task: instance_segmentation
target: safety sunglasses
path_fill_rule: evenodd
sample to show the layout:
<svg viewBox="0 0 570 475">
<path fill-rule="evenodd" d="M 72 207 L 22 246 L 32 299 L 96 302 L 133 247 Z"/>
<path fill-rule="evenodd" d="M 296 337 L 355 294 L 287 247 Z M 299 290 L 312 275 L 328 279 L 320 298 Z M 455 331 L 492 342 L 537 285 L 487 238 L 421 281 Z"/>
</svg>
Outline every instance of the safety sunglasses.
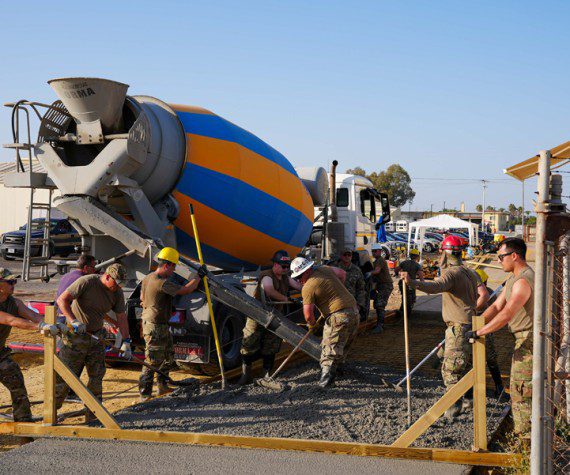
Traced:
<svg viewBox="0 0 570 475">
<path fill-rule="evenodd" d="M 0 282 L 6 283 L 13 286 L 14 285 L 17 283 L 17 279 L 12 279 L 8 280 L 2 279 Z"/>
<path fill-rule="evenodd" d="M 344 255 L 342 256 L 352 256 L 352 252 L 346 252 L 342 254 Z"/>
<path fill-rule="evenodd" d="M 500 254 L 497 255 L 499 261 L 502 262 L 505 257 L 514 253 L 514 251 L 511 251 L 511 252 Z"/>
<path fill-rule="evenodd" d="M 288 264 L 280 264 L 281 268 L 284 270 L 288 270 L 290 269 L 290 265 Z"/>
</svg>

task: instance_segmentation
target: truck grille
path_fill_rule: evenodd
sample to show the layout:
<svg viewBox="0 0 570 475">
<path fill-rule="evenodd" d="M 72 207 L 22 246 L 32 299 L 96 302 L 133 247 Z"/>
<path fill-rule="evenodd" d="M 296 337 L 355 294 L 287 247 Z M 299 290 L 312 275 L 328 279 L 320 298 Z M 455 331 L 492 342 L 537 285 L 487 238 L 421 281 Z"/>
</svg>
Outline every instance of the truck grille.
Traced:
<svg viewBox="0 0 570 475">
<path fill-rule="evenodd" d="M 7 244 L 12 244 L 23 245 L 24 243 L 25 238 L 21 237 L 5 236 L 4 239 L 4 243 Z"/>
</svg>

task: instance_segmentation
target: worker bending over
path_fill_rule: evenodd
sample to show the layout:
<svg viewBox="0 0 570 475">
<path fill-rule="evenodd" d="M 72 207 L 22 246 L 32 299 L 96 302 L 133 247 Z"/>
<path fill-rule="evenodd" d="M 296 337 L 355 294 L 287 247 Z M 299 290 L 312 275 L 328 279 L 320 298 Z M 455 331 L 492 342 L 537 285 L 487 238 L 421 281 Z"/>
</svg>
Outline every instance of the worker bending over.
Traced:
<svg viewBox="0 0 570 475">
<path fill-rule="evenodd" d="M 383 329 L 385 317 L 385 309 L 388 303 L 391 294 L 393 290 L 393 281 L 386 261 L 381 255 L 382 246 L 378 243 L 371 245 L 372 254 L 374 258 L 373 266 L 374 268 L 370 273 L 372 279 L 374 308 L 377 315 L 377 324 L 372 333 L 381 333 Z"/>
<path fill-rule="evenodd" d="M 507 325 L 515 338 L 515 345 L 512 360 L 510 382 L 510 392 L 515 434 L 528 444 L 531 430 L 533 324 L 534 300 L 534 271 L 526 262 L 526 245 L 521 238 L 508 238 L 501 242 L 497 255 L 504 271 L 512 273 L 505 285 L 505 289 L 483 314 L 486 323 L 484 327 L 476 331 L 468 332 L 467 337 L 471 343 L 479 337 L 490 335 Z"/>
<path fill-rule="evenodd" d="M 10 392 L 13 410 L 13 421 L 18 422 L 32 422 L 32 413 L 23 375 L 19 366 L 11 357 L 11 350 L 6 346 L 7 340 L 13 327 L 25 330 L 35 331 L 39 329 L 42 334 L 57 335 L 58 329 L 55 325 L 48 325 L 44 323 L 39 314 L 31 310 L 20 300 L 13 297 L 14 289 L 20 275 L 15 275 L 5 268 L 0 268 L 0 381 Z"/>
<path fill-rule="evenodd" d="M 455 236 L 449 236 L 442 241 L 441 276 L 431 282 L 425 281 L 413 280 L 407 272 L 399 272 L 407 284 L 428 294 L 435 294 L 442 293 L 442 317 L 447 326 L 445 333 L 445 347 L 442 368 L 442 374 L 444 385 L 448 389 L 455 384 L 468 372 L 470 365 L 471 348 L 465 336 L 479 303 L 488 300 L 487 290 L 475 272 L 463 265 L 461 257 L 462 247 L 460 239 Z M 472 392 L 446 411 L 446 417 L 451 421 L 464 410 L 472 406 Z"/>
<path fill-rule="evenodd" d="M 174 356 L 172 336 L 169 330 L 169 321 L 172 315 L 172 305 L 174 297 L 191 293 L 198 287 L 200 280 L 207 272 L 205 266 L 200 267 L 196 276 L 190 279 L 186 285 L 179 285 L 171 279 L 179 260 L 179 253 L 175 248 L 165 247 L 157 255 L 158 266 L 155 271 L 148 274 L 141 282 L 142 331 L 145 342 L 145 358 L 149 364 L 160 369 L 165 374 L 157 374 L 158 395 L 162 395 L 171 391 L 168 385 L 168 373 L 174 363 Z M 147 367 L 143 367 L 139 380 L 139 389 L 141 401 L 145 401 L 152 396 L 154 371 Z"/>
<path fill-rule="evenodd" d="M 407 272 L 411 279 L 414 280 L 419 279 L 420 281 L 424 281 L 424 276 L 420 262 L 419 264 L 420 256 L 420 252 L 414 248 L 409 251 L 409 258 L 399 263 L 395 270 L 395 275 L 398 276 L 401 271 Z M 407 308 L 408 314 L 410 316 L 416 301 L 416 289 L 410 286 L 406 286 L 407 292 Z M 401 316 L 403 314 L 404 305 L 403 290 L 403 283 L 402 279 L 399 279 L 398 284 L 399 289 L 402 296 L 402 301 L 400 309 Z"/>
<path fill-rule="evenodd" d="M 370 299 L 366 287 L 364 276 L 359 267 L 352 262 L 353 252 L 352 248 L 347 247 L 343 251 L 339 259 L 332 264 L 346 272 L 345 286 L 357 302 L 359 312 L 361 320 L 365 320 L 368 313 Z"/>
<path fill-rule="evenodd" d="M 105 362 L 105 340 L 106 332 L 103 326 L 105 314 L 112 310 L 116 315 L 119 328 L 124 338 L 120 351 L 122 357 L 130 360 L 132 356 L 124 297 L 121 287 L 126 277 L 126 270 L 120 263 L 109 265 L 103 275 L 88 275 L 81 277 L 65 290 L 56 301 L 72 331 L 63 333 L 63 345 L 59 354 L 60 359 L 79 377 L 84 366 L 89 378 L 87 386 L 96 398 L 102 401 L 102 382 L 106 371 Z M 59 375 L 56 381 L 56 407 L 61 408 L 70 388 Z M 95 416 L 86 408 L 85 418 L 87 423 L 95 420 Z"/>
<path fill-rule="evenodd" d="M 327 387 L 333 383 L 336 375 L 337 369 L 345 362 L 347 354 L 357 332 L 359 320 L 356 301 L 343 284 L 347 275 L 343 269 L 325 266 L 314 267 L 314 262 L 298 256 L 293 261 L 291 266 L 293 278 L 301 282 L 302 286 L 303 310 L 305 319 L 310 328 L 316 325 L 315 312 L 315 307 L 325 319 L 321 344 L 322 348 L 320 362 L 321 368 L 320 387 Z"/>
<path fill-rule="evenodd" d="M 242 358 L 242 375 L 238 381 L 239 385 L 250 384 L 253 380 L 251 372 L 251 366 L 260 351 L 263 361 L 263 369 L 265 376 L 270 376 L 274 363 L 276 355 L 279 351 L 282 339 L 251 318 L 247 318 L 243 333 L 241 352 Z M 254 297 L 264 304 L 266 308 L 270 308 L 279 313 L 283 313 L 284 305 L 275 305 L 276 302 L 289 302 L 288 296 L 290 288 L 301 290 L 301 285 L 289 276 L 291 261 L 287 251 L 281 250 L 275 253 L 272 259 L 272 267 L 260 273 L 258 283 L 255 290 Z"/>
</svg>

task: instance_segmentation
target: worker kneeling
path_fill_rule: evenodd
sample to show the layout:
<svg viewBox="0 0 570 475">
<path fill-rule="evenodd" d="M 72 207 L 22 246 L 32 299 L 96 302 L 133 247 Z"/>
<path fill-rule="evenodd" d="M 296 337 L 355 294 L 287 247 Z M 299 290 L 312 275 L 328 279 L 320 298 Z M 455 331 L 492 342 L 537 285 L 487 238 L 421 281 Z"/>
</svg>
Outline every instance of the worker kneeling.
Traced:
<svg viewBox="0 0 570 475">
<path fill-rule="evenodd" d="M 157 256 L 158 268 L 144 278 L 141 284 L 142 324 L 143 335 L 145 342 L 145 358 L 149 364 L 161 370 L 162 374 L 157 374 L 158 395 L 162 395 L 171 391 L 168 385 L 168 372 L 174 364 L 174 357 L 172 336 L 169 330 L 169 323 L 172 313 L 172 305 L 174 297 L 191 293 L 198 287 L 200 280 L 207 273 L 207 269 L 203 266 L 198 270 L 197 276 L 193 277 L 185 286 L 175 283 L 171 278 L 179 261 L 179 252 L 171 247 L 164 247 Z M 139 388 L 141 401 L 145 401 L 152 396 L 154 371 L 147 367 L 143 367 L 139 380 Z"/>
<path fill-rule="evenodd" d="M 266 377 L 270 377 L 275 360 L 275 356 L 278 352 L 282 342 L 281 338 L 271 332 L 251 318 L 247 318 L 243 333 L 241 353 L 242 357 L 242 375 L 238 382 L 239 386 L 252 383 L 251 365 L 260 351 L 263 359 L 263 369 Z M 291 260 L 287 252 L 282 250 L 276 252 L 272 259 L 273 264 L 271 268 L 260 273 L 258 284 L 255 290 L 254 297 L 276 312 L 282 313 L 283 305 L 275 305 L 276 302 L 287 302 L 289 299 L 288 294 L 291 287 L 300 291 L 301 285 L 289 276 Z"/>
<path fill-rule="evenodd" d="M 322 349 L 320 362 L 321 368 L 320 386 L 325 388 L 334 382 L 337 371 L 346 360 L 347 352 L 353 341 L 357 331 L 359 319 L 356 300 L 346 288 L 344 284 L 346 273 L 342 269 L 325 266 L 314 267 L 314 262 L 298 256 L 293 261 L 291 267 L 293 278 L 301 282 L 302 286 L 303 308 L 304 316 L 310 328 L 316 324 L 315 315 L 315 306 L 325 319 L 323 334 L 321 345 Z"/>
</svg>

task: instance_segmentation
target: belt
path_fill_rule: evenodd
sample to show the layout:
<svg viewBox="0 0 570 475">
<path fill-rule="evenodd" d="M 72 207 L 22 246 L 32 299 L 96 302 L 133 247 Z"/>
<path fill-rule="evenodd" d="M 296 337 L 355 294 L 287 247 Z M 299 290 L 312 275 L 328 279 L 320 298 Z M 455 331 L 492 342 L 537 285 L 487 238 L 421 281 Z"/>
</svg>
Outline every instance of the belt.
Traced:
<svg viewBox="0 0 570 475">
<path fill-rule="evenodd" d="M 530 336 L 532 336 L 533 331 L 531 330 L 527 330 L 523 331 L 513 332 L 514 337 L 517 339 L 527 338 Z"/>
</svg>

